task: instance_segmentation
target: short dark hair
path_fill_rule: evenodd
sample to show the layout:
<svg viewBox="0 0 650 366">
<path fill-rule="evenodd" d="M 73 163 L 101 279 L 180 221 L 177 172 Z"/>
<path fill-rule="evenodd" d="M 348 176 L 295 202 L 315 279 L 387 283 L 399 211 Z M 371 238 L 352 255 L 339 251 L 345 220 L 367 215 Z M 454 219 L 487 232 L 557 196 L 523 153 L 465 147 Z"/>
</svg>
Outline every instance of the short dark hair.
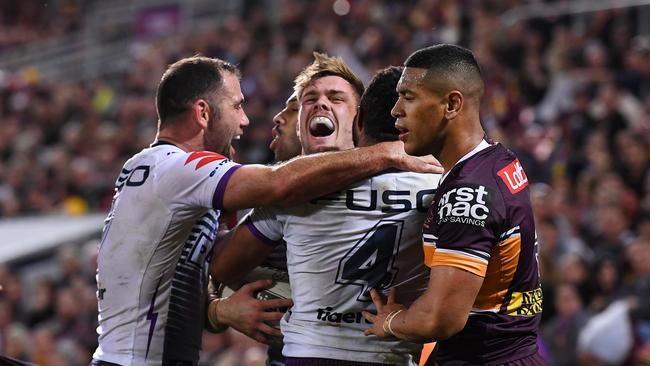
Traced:
<svg viewBox="0 0 650 366">
<path fill-rule="evenodd" d="M 179 114 L 187 110 L 189 104 L 201 98 L 207 99 L 211 95 L 217 93 L 223 86 L 223 72 L 229 72 L 240 78 L 238 67 L 219 59 L 200 56 L 194 56 L 182 59 L 170 65 L 163 75 L 157 89 L 156 98 L 156 107 L 161 126 L 168 118 Z M 218 110 L 213 112 L 218 114 Z"/>
<path fill-rule="evenodd" d="M 478 100 L 485 90 L 480 68 L 473 54 L 470 50 L 457 45 L 445 44 L 439 44 L 417 50 L 408 57 L 404 65 L 407 67 L 428 69 L 426 79 L 444 83 L 463 92 L 468 97 L 476 97 Z"/>
<path fill-rule="evenodd" d="M 399 132 L 395 127 L 395 119 L 391 114 L 391 110 L 397 101 L 398 97 L 396 90 L 397 85 L 402 73 L 403 67 L 390 66 L 377 72 L 373 77 L 361 98 L 359 110 L 359 120 L 363 127 L 363 135 L 379 141 L 396 141 L 399 137 Z"/>
</svg>

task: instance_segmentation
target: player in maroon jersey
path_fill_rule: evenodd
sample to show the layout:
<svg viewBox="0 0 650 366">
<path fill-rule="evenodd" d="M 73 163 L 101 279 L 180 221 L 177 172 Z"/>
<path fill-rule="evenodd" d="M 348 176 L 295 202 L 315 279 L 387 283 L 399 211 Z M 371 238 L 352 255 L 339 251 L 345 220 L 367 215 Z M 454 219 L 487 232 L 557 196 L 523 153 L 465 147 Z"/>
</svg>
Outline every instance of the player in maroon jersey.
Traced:
<svg viewBox="0 0 650 366">
<path fill-rule="evenodd" d="M 374 324 L 365 334 L 383 337 L 393 336 L 412 341 L 439 341 L 437 362 L 442 365 L 544 365 L 544 360 L 538 355 L 536 341 L 542 306 L 542 296 L 538 269 L 536 236 L 526 174 L 515 155 L 503 145 L 486 140 L 479 118 L 479 106 L 484 87 L 478 64 L 469 50 L 454 45 L 438 45 L 416 51 L 407 60 L 398 87 L 399 99 L 392 111 L 397 120 L 396 124 L 408 153 L 432 153 L 443 165 L 445 172 L 423 227 L 423 242 L 426 265 L 432 268 L 427 292 L 408 308 L 394 302 L 394 293 L 385 304 L 376 291 L 372 294 L 379 314 L 363 314 Z"/>
</svg>

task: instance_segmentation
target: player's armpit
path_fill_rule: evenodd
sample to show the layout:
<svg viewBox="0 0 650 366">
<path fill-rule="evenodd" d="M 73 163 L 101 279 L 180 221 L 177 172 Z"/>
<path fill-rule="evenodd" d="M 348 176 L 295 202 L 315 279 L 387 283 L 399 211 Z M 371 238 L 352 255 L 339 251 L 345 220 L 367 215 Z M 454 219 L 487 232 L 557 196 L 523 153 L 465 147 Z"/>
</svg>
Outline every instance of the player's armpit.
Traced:
<svg viewBox="0 0 650 366">
<path fill-rule="evenodd" d="M 213 278 L 216 282 L 227 284 L 232 284 L 240 280 L 254 268 L 261 264 L 265 258 L 269 255 L 273 247 L 259 240 L 250 230 L 246 225 L 240 224 L 228 234 L 215 244 L 210 265 L 210 271 Z"/>
<path fill-rule="evenodd" d="M 477 275 L 456 267 L 446 266 L 433 266 L 431 272 L 428 287 L 424 294 L 415 301 L 410 308 L 399 313 L 391 320 L 390 329 L 397 338 L 419 343 L 423 343 L 447 339 L 463 329 L 467 321 L 470 311 L 484 279 Z M 374 325 L 369 333 L 382 336 L 381 326 L 389 312 L 393 308 L 388 307 L 385 312 L 379 312 L 373 320 Z"/>
</svg>

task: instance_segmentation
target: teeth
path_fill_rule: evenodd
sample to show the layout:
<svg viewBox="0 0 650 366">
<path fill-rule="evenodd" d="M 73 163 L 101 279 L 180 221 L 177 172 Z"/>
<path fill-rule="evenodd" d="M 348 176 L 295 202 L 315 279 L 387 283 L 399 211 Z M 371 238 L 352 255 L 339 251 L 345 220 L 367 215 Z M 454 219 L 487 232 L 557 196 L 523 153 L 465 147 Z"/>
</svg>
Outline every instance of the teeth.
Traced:
<svg viewBox="0 0 650 366">
<path fill-rule="evenodd" d="M 312 119 L 309 126 L 311 133 L 315 136 L 327 136 L 333 133 L 335 129 L 335 125 L 332 120 L 326 117 L 322 116 L 317 116 Z"/>
<path fill-rule="evenodd" d="M 233 138 L 233 140 L 239 140 L 241 137 L 241 135 L 235 135 Z"/>
</svg>

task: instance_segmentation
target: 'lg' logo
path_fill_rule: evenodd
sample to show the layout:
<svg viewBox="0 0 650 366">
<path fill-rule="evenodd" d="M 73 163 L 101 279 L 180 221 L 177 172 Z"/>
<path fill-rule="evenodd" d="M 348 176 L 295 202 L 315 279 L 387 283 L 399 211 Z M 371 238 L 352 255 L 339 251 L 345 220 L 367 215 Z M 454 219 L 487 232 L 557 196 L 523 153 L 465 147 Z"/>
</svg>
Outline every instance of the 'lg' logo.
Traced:
<svg viewBox="0 0 650 366">
<path fill-rule="evenodd" d="M 516 160 L 501 170 L 497 173 L 502 179 L 512 194 L 514 194 L 520 191 L 528 185 L 528 180 L 523 168 L 518 160 Z"/>
</svg>

